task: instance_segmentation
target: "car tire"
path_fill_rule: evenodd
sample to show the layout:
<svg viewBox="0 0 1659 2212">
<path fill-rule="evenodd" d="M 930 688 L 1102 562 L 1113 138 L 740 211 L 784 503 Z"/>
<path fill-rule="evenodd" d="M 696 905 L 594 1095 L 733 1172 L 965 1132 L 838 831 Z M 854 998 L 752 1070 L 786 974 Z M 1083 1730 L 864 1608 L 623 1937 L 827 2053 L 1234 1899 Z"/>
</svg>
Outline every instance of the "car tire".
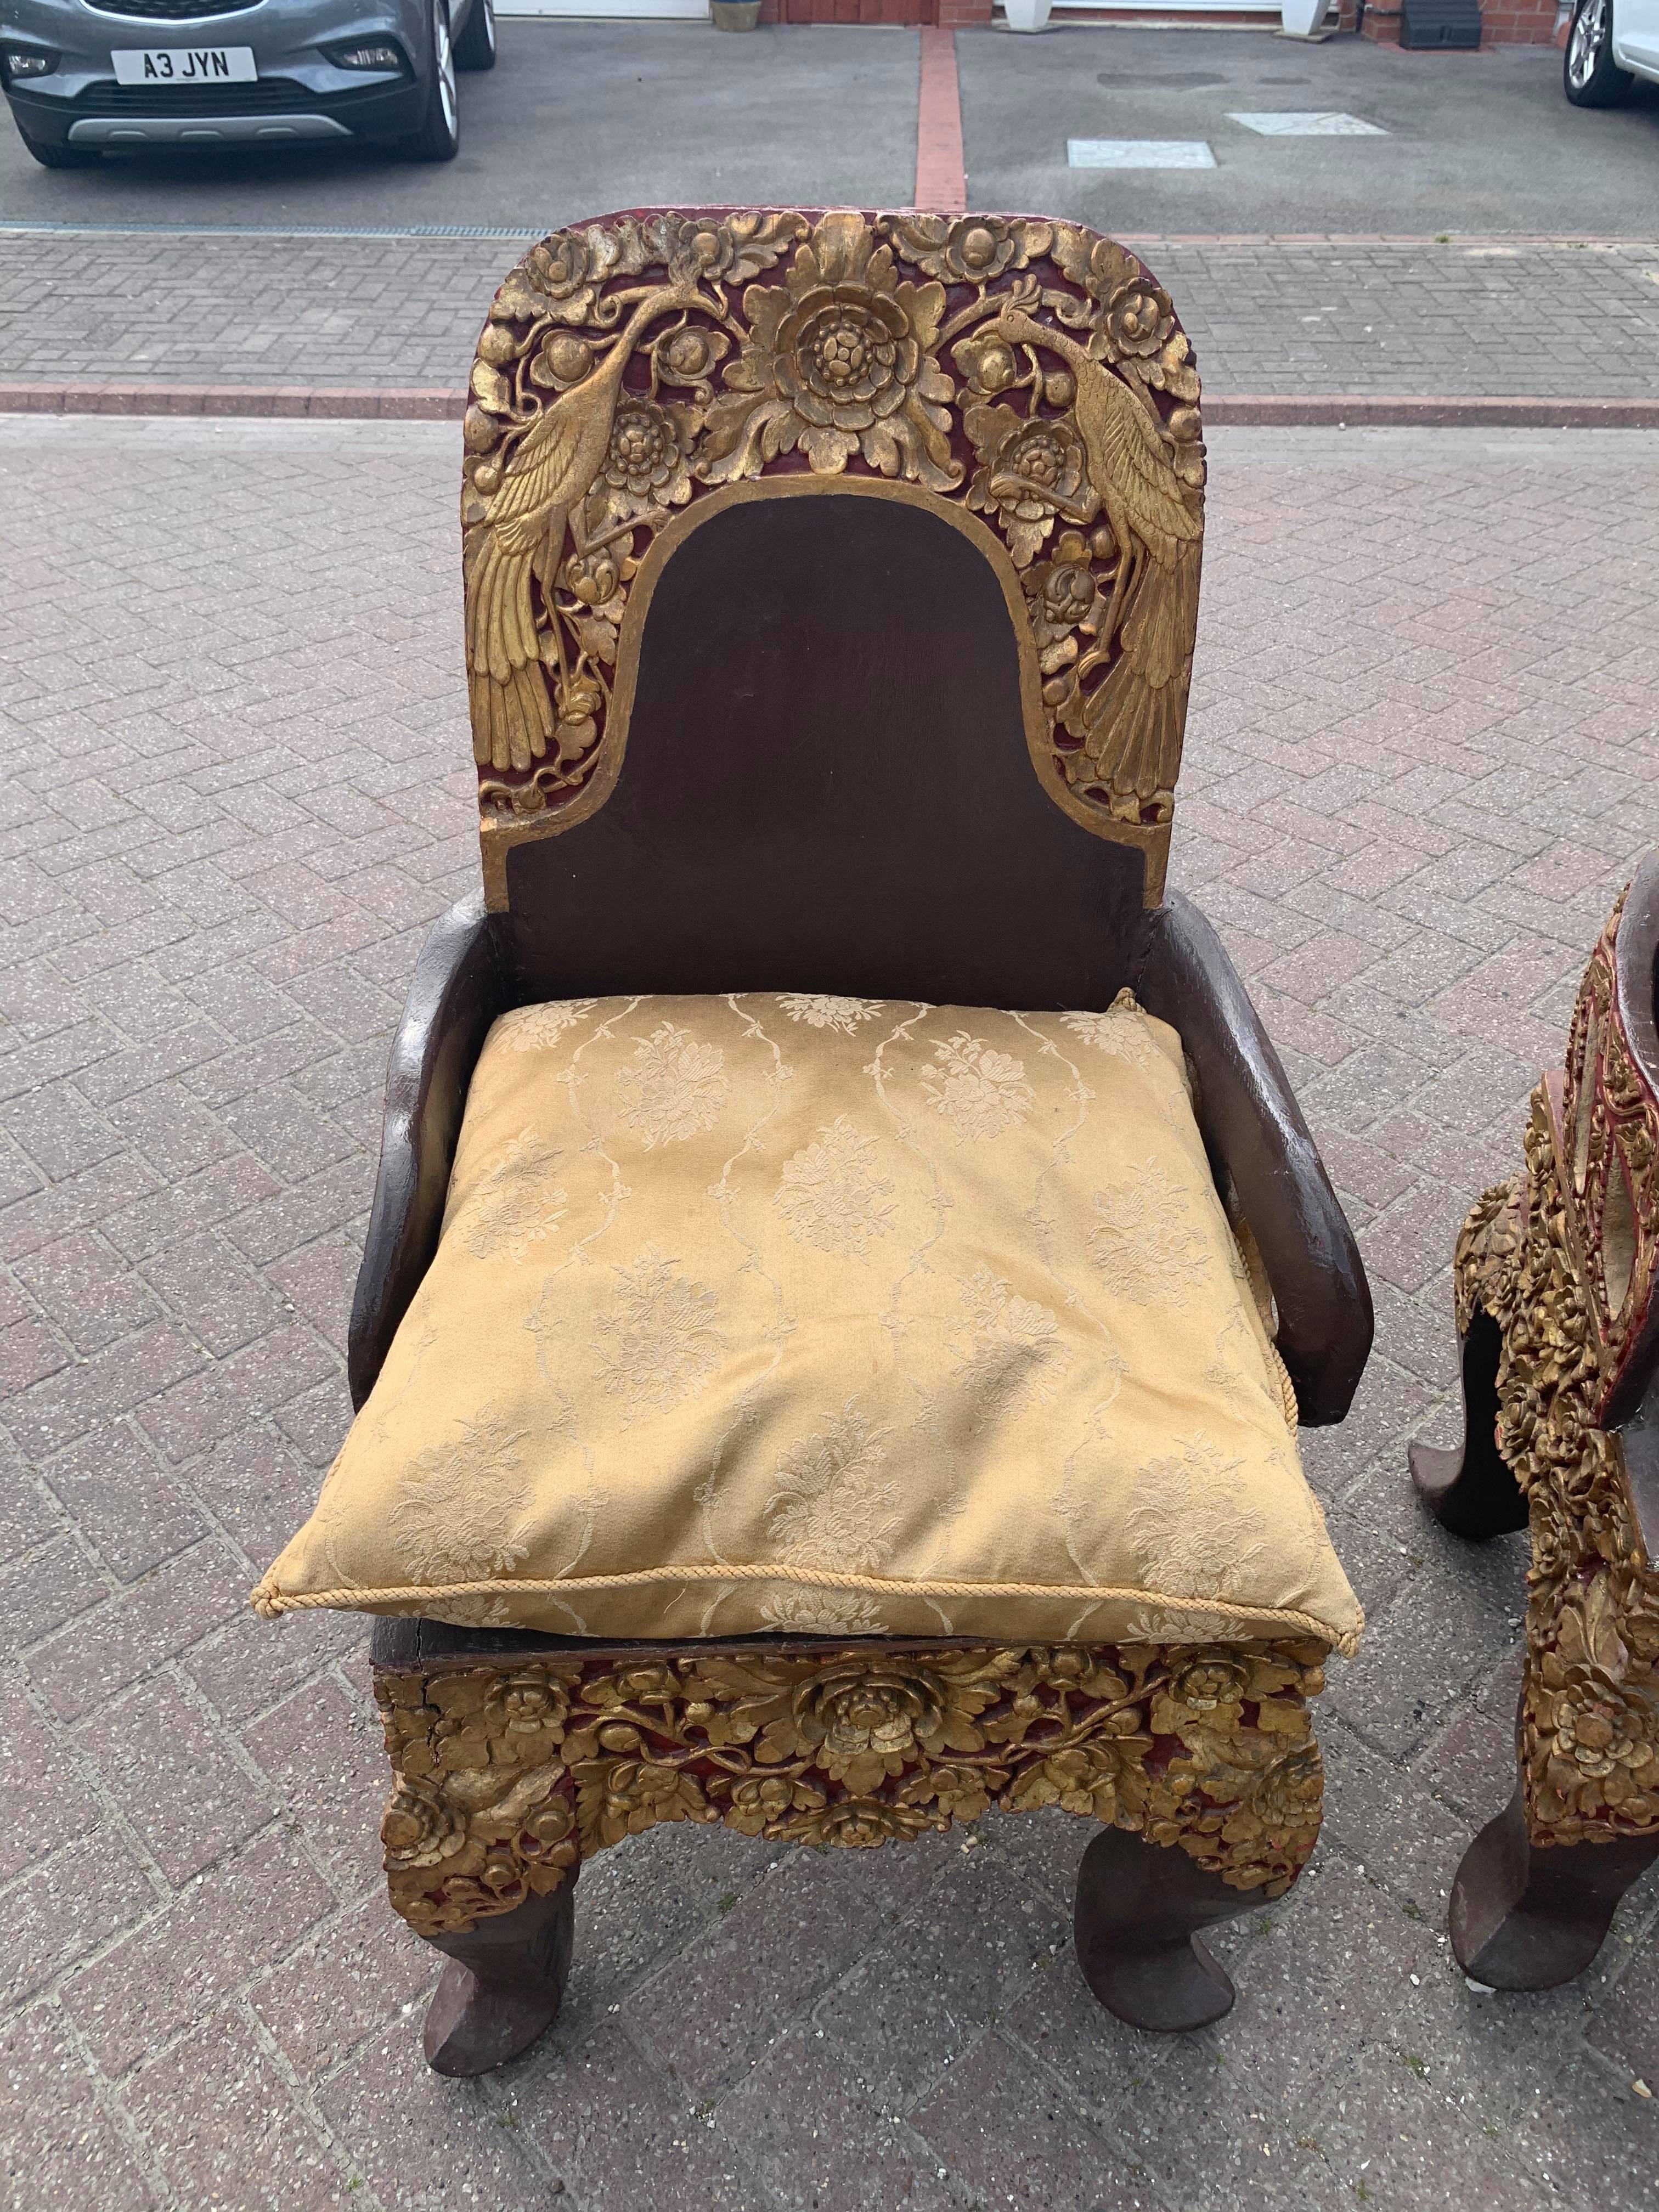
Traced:
<svg viewBox="0 0 1659 2212">
<path fill-rule="evenodd" d="M 420 128 L 404 140 L 403 150 L 408 159 L 424 162 L 443 162 L 453 158 L 459 144 L 454 52 L 450 37 L 447 0 L 430 0 L 428 22 L 428 61 L 430 81 L 427 113 Z"/>
<path fill-rule="evenodd" d="M 1570 103 L 1583 107 L 1607 107 L 1622 102 L 1632 89 L 1633 76 L 1615 64 L 1613 56 L 1613 0 L 1578 0 L 1564 53 L 1563 78 L 1565 94 Z"/>
<path fill-rule="evenodd" d="M 37 140 L 20 130 L 20 136 L 26 149 L 36 162 L 47 168 L 61 170 L 88 167 L 95 165 L 100 157 L 96 152 L 62 142 Z"/>
<path fill-rule="evenodd" d="M 495 67 L 497 52 L 495 0 L 475 0 L 459 37 L 454 42 L 455 64 L 459 70 L 475 73 L 486 71 Z"/>
</svg>

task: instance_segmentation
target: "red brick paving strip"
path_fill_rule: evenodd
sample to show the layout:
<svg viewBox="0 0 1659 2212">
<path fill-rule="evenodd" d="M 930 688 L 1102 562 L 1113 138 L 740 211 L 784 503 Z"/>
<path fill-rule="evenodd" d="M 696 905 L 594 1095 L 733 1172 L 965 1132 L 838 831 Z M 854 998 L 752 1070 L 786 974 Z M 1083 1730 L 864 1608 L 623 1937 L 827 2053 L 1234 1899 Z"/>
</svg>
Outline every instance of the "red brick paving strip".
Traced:
<svg viewBox="0 0 1659 2212">
<path fill-rule="evenodd" d="M 964 153 L 954 31 L 947 28 L 924 27 L 920 33 L 921 53 L 915 204 L 920 209 L 952 214 L 964 211 L 967 205 Z"/>
</svg>

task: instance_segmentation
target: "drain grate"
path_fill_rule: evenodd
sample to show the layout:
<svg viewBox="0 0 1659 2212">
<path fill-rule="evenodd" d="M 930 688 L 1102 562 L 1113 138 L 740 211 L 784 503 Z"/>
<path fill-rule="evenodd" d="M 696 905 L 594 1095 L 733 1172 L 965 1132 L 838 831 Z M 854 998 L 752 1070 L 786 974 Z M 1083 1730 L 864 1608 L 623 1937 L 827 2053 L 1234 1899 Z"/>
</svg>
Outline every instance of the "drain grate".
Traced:
<svg viewBox="0 0 1659 2212">
<path fill-rule="evenodd" d="M 1072 139 L 1067 142 L 1068 165 L 1074 168 L 1106 169 L 1211 169 L 1218 166 L 1207 141 Z"/>
</svg>

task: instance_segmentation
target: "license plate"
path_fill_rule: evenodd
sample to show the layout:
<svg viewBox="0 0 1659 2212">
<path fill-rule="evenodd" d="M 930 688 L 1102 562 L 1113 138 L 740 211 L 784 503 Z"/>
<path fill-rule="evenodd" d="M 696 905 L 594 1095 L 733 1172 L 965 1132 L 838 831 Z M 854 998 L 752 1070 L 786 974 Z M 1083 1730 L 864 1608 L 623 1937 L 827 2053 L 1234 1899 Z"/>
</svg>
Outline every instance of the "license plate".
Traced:
<svg viewBox="0 0 1659 2212">
<path fill-rule="evenodd" d="M 253 49 L 244 46 L 224 47 L 137 50 L 113 50 L 112 57 L 117 82 L 124 86 L 164 87 L 170 85 L 198 86 L 205 84 L 257 82 Z"/>
</svg>

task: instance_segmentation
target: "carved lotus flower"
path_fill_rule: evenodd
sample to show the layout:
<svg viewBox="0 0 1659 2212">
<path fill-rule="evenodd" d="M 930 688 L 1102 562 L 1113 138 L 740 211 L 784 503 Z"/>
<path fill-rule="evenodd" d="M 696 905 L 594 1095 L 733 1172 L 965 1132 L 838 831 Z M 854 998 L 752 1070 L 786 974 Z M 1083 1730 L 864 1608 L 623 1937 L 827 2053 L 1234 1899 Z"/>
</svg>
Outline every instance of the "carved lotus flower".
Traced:
<svg viewBox="0 0 1659 2212">
<path fill-rule="evenodd" d="M 948 491 L 958 483 L 961 471 L 951 461 L 946 411 L 955 387 L 932 356 L 946 299 L 941 283 L 917 286 L 897 277 L 892 253 L 859 215 L 827 215 L 795 255 L 782 285 L 750 286 L 743 300 L 751 331 L 740 358 L 724 371 L 728 392 L 712 409 L 703 473 L 711 483 L 755 474 L 774 456 L 799 447 L 817 474 L 839 474 L 856 453 L 878 471 Z"/>
<path fill-rule="evenodd" d="M 969 409 L 963 422 L 981 462 L 968 491 L 969 506 L 996 518 L 1008 542 L 1017 568 L 1027 568 L 1051 533 L 1056 517 L 1086 525 L 1098 510 L 1098 501 L 1089 483 L 1087 454 L 1073 417 L 1069 414 L 1051 417 L 1025 417 L 1006 404 Z"/>
<path fill-rule="evenodd" d="M 621 520 L 653 507 L 683 505 L 692 493 L 687 459 L 697 426 L 696 416 L 688 409 L 664 405 L 640 395 L 624 394 L 617 405 L 602 474 L 611 495 L 611 505 Z"/>
<path fill-rule="evenodd" d="M 405 1782 L 396 1790 L 383 1814 L 380 1831 L 389 1870 L 434 1865 L 461 1850 L 466 1840 L 464 1820 L 437 1791 Z"/>
</svg>

